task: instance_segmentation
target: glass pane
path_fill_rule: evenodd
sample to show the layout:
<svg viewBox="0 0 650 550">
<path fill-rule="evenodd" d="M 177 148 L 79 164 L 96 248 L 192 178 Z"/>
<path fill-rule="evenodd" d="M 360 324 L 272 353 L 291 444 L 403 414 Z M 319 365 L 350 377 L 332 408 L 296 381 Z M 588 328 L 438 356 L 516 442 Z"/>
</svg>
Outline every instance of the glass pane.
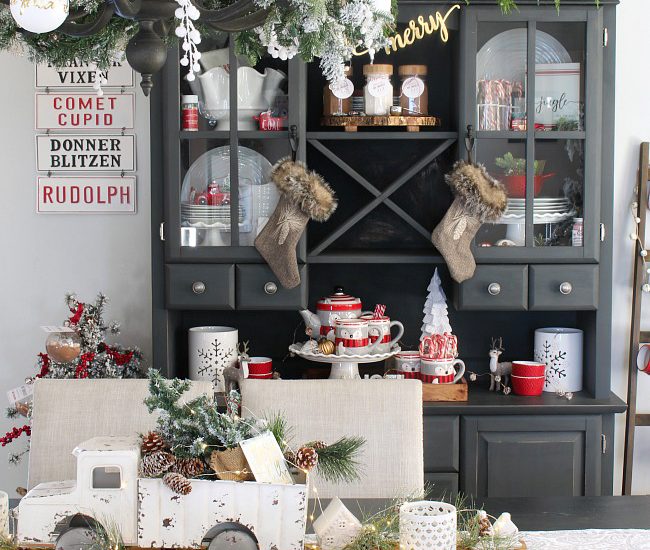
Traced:
<svg viewBox="0 0 650 550">
<path fill-rule="evenodd" d="M 477 149 L 477 161 L 484 165 L 489 173 L 504 184 L 508 193 L 508 207 L 501 219 L 493 223 L 486 223 L 481 226 L 475 238 L 475 244 L 480 247 L 503 246 L 525 246 L 526 184 L 526 145 L 524 140 L 490 139 L 478 140 Z"/>
<path fill-rule="evenodd" d="M 252 68 L 246 58 L 240 56 L 237 76 L 238 98 L 237 118 L 239 130 L 278 130 L 287 128 L 288 112 L 287 80 L 288 70 L 288 62 L 268 57 L 262 59 Z M 215 129 L 221 131 L 230 130 L 230 98 L 229 93 L 230 77 L 229 54 L 227 47 L 219 47 L 219 43 L 207 40 L 200 58 L 201 71 L 192 82 L 186 82 L 183 70 L 182 94 L 192 94 L 198 96 L 200 117 L 199 129 Z"/>
<path fill-rule="evenodd" d="M 584 140 L 536 140 L 535 147 L 536 165 L 534 219 L 534 238 L 535 246 L 583 246 L 584 161 Z"/>
<path fill-rule="evenodd" d="M 584 129 L 584 106 L 586 31 L 584 22 L 574 22 L 541 23 L 537 24 L 536 39 L 535 106 L 535 130 L 564 131 Z"/>
<path fill-rule="evenodd" d="M 105 466 L 103 467 L 97 467 L 92 470 L 92 485 L 93 489 L 121 489 L 121 472 L 119 467 L 115 466 Z"/>
<path fill-rule="evenodd" d="M 231 238 L 232 193 L 238 192 L 239 203 L 237 211 L 238 221 L 234 226 L 239 232 L 239 246 L 254 246 L 254 240 L 274 210 L 279 198 L 277 189 L 270 179 L 271 163 L 287 153 L 285 140 L 260 140 L 254 145 L 265 153 L 257 151 L 243 143 L 238 148 L 239 177 L 237 182 L 232 181 L 230 171 L 230 146 L 221 140 L 188 140 L 183 147 L 184 178 L 180 190 L 181 246 L 232 246 Z M 278 150 L 273 153 L 274 145 Z"/>
<path fill-rule="evenodd" d="M 526 127 L 526 72 L 527 50 L 527 29 L 525 23 L 479 22 L 478 31 L 478 50 L 476 59 L 477 97 L 477 127 L 479 131 L 524 131 Z"/>
</svg>

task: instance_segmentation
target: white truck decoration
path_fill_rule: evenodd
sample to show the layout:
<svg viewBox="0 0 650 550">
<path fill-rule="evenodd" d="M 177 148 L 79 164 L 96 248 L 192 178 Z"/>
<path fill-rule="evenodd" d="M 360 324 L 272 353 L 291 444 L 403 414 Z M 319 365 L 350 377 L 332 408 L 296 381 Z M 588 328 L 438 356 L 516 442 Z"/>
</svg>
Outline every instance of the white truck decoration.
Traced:
<svg viewBox="0 0 650 550">
<path fill-rule="evenodd" d="M 110 437 L 97 437 L 82 443 L 72 452 L 77 458 L 77 480 L 42 483 L 31 489 L 19 504 L 17 534 L 19 546 L 40 547 L 64 546 L 64 542 L 81 542 L 85 533 L 97 523 L 118 529 L 125 545 L 146 548 L 194 548 L 207 547 L 211 550 L 226 548 L 272 550 L 303 550 L 307 515 L 307 486 L 304 482 L 286 485 L 213 480 L 191 480 L 192 491 L 184 496 L 174 493 L 158 479 L 139 478 L 140 442 L 138 438 Z"/>
</svg>

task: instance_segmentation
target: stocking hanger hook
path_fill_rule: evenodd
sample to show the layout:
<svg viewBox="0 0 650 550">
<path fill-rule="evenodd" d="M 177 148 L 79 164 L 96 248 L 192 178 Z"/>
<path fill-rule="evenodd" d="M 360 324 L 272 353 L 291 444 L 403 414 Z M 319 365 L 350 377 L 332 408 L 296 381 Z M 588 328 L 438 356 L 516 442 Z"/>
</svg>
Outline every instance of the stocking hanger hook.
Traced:
<svg viewBox="0 0 650 550">
<path fill-rule="evenodd" d="M 468 163 L 473 164 L 473 153 L 475 145 L 475 134 L 473 125 L 467 125 L 467 130 L 465 138 L 465 145 L 467 156 Z"/>
<path fill-rule="evenodd" d="M 296 125 L 291 125 L 289 129 L 289 141 L 291 149 L 291 159 L 295 162 L 297 156 L 298 144 L 298 134 Z"/>
</svg>

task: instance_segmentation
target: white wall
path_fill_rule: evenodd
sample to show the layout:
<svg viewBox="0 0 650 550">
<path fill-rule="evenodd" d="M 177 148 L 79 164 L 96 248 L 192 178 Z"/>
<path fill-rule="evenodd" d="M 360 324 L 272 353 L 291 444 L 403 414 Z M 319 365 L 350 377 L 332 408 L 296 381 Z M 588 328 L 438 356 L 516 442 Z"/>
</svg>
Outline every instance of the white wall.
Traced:
<svg viewBox="0 0 650 550">
<path fill-rule="evenodd" d="M 18 386 L 33 373 L 37 353 L 44 350 L 45 333 L 38 327 L 45 324 L 59 324 L 68 317 L 63 299 L 65 291 L 75 291 L 82 300 L 92 300 L 100 289 L 111 299 L 107 309 L 107 319 L 121 320 L 123 333 L 117 338 L 124 344 L 139 346 L 147 357 L 151 357 L 150 196 L 149 123 L 149 106 L 140 89 L 136 88 L 137 182 L 137 215 L 39 215 L 35 214 L 36 190 L 34 111 L 34 67 L 26 58 L 1 53 L 0 66 L 3 77 L 0 92 L 0 306 L 0 412 L 6 408 L 5 390 Z M 23 441 L 0 448 L 0 488 L 12 494 L 16 486 L 26 486 L 26 459 L 19 467 L 7 466 L 6 457 L 13 449 L 23 448 Z M 0 431 L 3 435 L 14 424 L 0 413 Z"/>
<path fill-rule="evenodd" d="M 639 157 L 639 146 L 642 141 L 650 141 L 650 102 L 648 98 L 650 87 L 650 72 L 648 72 L 647 53 L 650 49 L 650 36 L 647 30 L 647 22 L 650 18 L 650 3 L 646 0 L 622 0 L 617 16 L 616 124 L 614 242 L 614 300 L 612 360 L 612 390 L 624 399 L 627 389 L 628 350 L 632 293 L 633 243 L 627 236 L 635 229 L 629 206 L 633 201 Z M 633 491 L 638 494 L 650 494 L 650 428 L 638 428 L 636 434 L 635 473 L 633 477 Z M 617 455 L 614 488 L 620 492 L 621 485 L 624 435 L 624 415 L 619 415 L 616 428 L 616 443 Z M 640 412 L 650 412 L 650 377 L 642 374 L 639 381 L 638 404 Z M 650 300 L 646 299 L 643 305 L 642 327 L 647 329 L 650 325 Z"/>
</svg>

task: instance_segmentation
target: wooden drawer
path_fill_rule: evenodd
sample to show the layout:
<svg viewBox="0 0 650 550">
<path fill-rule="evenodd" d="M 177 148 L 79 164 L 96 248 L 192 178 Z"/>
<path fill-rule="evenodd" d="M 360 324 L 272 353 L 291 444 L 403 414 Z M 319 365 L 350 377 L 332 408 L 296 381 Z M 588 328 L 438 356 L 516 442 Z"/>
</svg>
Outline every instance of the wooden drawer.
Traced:
<svg viewBox="0 0 650 550">
<path fill-rule="evenodd" d="M 425 489 L 427 489 L 427 498 L 432 499 L 454 498 L 458 492 L 458 474 L 452 473 L 425 473 L 424 477 L 425 485 Z"/>
<path fill-rule="evenodd" d="M 459 466 L 459 444 L 460 428 L 458 416 L 442 416 L 432 415 L 423 417 L 424 445 L 424 472 L 458 472 Z"/>
<path fill-rule="evenodd" d="M 259 264 L 242 264 L 236 266 L 236 299 L 237 309 L 246 310 L 275 310 L 307 308 L 307 265 L 299 266 L 301 281 L 300 285 L 293 289 L 284 289 L 268 266 Z"/>
<path fill-rule="evenodd" d="M 230 264 L 216 265 L 166 264 L 166 297 L 167 307 L 171 309 L 235 309 L 235 266 Z"/>
<path fill-rule="evenodd" d="M 534 310 L 593 310 L 598 308 L 598 265 L 536 265 L 530 267 L 530 282 L 529 309 Z"/>
<path fill-rule="evenodd" d="M 460 310 L 526 310 L 528 302 L 528 266 L 522 265 L 481 265 L 476 268 L 474 277 L 456 286 L 456 307 Z"/>
</svg>

